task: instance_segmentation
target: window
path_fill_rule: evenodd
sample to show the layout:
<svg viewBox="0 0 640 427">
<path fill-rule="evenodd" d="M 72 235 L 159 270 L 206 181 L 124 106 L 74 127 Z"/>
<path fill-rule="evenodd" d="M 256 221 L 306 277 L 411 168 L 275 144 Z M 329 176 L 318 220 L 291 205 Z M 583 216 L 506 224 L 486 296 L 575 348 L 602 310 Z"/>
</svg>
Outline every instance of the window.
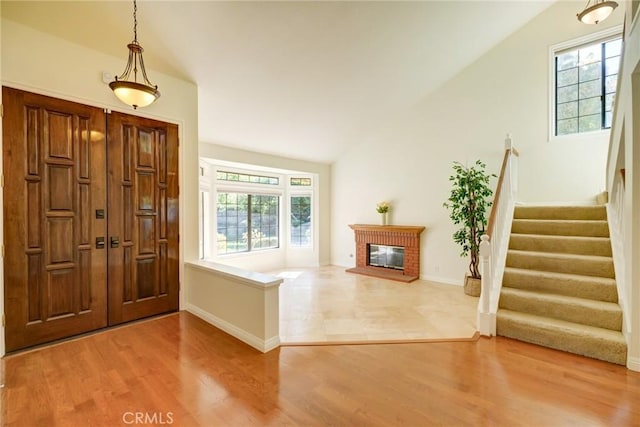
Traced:
<svg viewBox="0 0 640 427">
<path fill-rule="evenodd" d="M 306 259 L 317 255 L 314 248 L 316 228 L 314 221 L 315 191 L 312 175 L 258 167 L 252 168 L 248 165 L 234 164 L 227 162 L 222 165 L 217 165 L 211 160 L 202 158 L 200 164 L 200 207 L 199 211 L 200 249 L 200 257 L 206 259 L 214 259 L 219 256 L 238 255 L 255 252 L 273 250 L 291 250 L 297 260 Z"/>
<path fill-rule="evenodd" d="M 293 186 L 311 186 L 312 183 L 310 178 L 291 177 L 293 178 L 290 178 L 290 185 Z"/>
<path fill-rule="evenodd" d="M 210 222 L 205 220 L 206 218 L 210 218 L 210 203 L 209 198 L 210 194 L 208 189 L 202 189 L 200 192 L 200 206 L 201 208 L 199 217 L 200 221 L 200 231 L 201 229 L 200 238 L 200 258 L 209 258 L 210 238 L 211 234 L 210 227 Z"/>
<path fill-rule="evenodd" d="M 559 136 L 607 129 L 611 127 L 612 115 L 620 57 L 622 49 L 622 40 L 619 33 L 602 38 L 580 43 L 553 49 L 554 112 L 553 135 Z"/>
<path fill-rule="evenodd" d="M 312 233 L 311 222 L 311 198 L 310 194 L 305 196 L 292 196 L 290 199 L 290 242 L 291 246 L 300 247 L 307 247 L 311 246 L 312 239 L 311 238 Z"/>
<path fill-rule="evenodd" d="M 210 223 L 207 219 L 211 217 L 210 208 L 210 182 L 207 168 L 200 166 L 199 171 L 199 225 L 200 229 L 199 238 L 199 252 L 200 258 L 210 258 L 211 238 L 211 230 Z"/>
<path fill-rule="evenodd" d="M 275 185 L 279 185 L 279 178 L 275 177 L 249 174 L 232 172 L 222 171 L 217 171 L 216 177 L 218 180 L 227 181 L 247 183 L 260 184 Z"/>
<path fill-rule="evenodd" d="M 250 251 L 260 249 L 277 248 L 279 244 L 279 196 L 225 192 L 219 192 L 217 196 L 217 246 L 219 254 L 225 254 Z"/>
<path fill-rule="evenodd" d="M 289 186 L 288 190 L 289 196 L 289 245 L 293 248 L 311 248 L 313 245 L 313 221 L 312 186 L 313 182 L 311 177 L 305 176 L 291 176 L 289 179 Z"/>
</svg>

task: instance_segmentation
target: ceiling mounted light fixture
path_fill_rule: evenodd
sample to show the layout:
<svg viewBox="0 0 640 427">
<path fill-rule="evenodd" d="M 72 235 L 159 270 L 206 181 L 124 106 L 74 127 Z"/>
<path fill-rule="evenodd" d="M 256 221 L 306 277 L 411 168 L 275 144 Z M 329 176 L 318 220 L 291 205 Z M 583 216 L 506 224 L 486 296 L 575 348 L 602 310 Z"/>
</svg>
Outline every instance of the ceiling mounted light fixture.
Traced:
<svg viewBox="0 0 640 427">
<path fill-rule="evenodd" d="M 142 46 L 137 42 L 137 7 L 136 0 L 133 1 L 134 7 L 133 12 L 134 24 L 133 28 L 134 34 L 134 40 L 127 45 L 129 52 L 128 62 L 124 71 L 120 76 L 115 77 L 115 80 L 108 84 L 109 86 L 120 100 L 136 109 L 140 107 L 148 106 L 161 96 L 157 85 L 153 85 L 149 80 L 147 76 L 142 56 L 143 50 Z M 138 71 L 140 71 L 142 81 L 138 83 Z M 133 80 L 129 80 L 132 70 L 133 72 Z"/>
<path fill-rule="evenodd" d="M 614 1 L 602 0 L 588 0 L 584 10 L 577 15 L 578 20 L 586 24 L 597 24 L 608 17 L 618 5 L 618 3 Z"/>
</svg>

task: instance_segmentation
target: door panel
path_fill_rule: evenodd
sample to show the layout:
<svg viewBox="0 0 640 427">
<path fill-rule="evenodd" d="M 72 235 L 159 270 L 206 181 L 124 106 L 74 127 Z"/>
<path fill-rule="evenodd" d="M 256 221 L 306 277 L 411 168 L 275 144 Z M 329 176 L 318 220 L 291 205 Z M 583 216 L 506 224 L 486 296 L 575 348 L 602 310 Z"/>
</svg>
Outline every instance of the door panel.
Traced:
<svg viewBox="0 0 640 427">
<path fill-rule="evenodd" d="M 107 115 L 100 109 L 3 87 L 4 116 L 3 121 L 5 280 L 6 350 L 11 351 L 97 329 L 102 327 L 178 309 L 179 280 L 178 223 L 178 130 L 176 125 L 115 113 Z M 110 134 L 105 138 L 107 120 Z"/>
<path fill-rule="evenodd" d="M 107 250 L 94 248 L 95 239 L 106 234 L 106 220 L 95 218 L 94 211 L 106 207 L 105 144 L 105 130 L 104 113 L 99 109 L 3 87 L 4 116 L 3 121 L 4 200 L 6 349 L 10 351 L 103 327 L 107 324 L 106 276 L 107 266 Z"/>
<path fill-rule="evenodd" d="M 179 280 L 178 229 L 178 126 L 113 112 L 108 117 L 108 189 L 109 218 L 108 222 L 109 246 L 109 324 L 116 324 L 131 320 L 178 309 Z"/>
</svg>

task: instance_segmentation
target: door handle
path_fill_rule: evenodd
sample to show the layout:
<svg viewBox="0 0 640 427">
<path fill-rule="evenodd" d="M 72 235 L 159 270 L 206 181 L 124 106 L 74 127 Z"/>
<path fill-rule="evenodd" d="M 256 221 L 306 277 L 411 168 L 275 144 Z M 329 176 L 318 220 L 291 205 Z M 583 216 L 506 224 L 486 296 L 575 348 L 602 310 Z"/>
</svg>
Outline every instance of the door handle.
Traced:
<svg viewBox="0 0 640 427">
<path fill-rule="evenodd" d="M 119 247 L 119 237 L 117 236 L 112 236 L 110 239 L 110 246 L 111 248 L 115 248 Z"/>
<path fill-rule="evenodd" d="M 96 241 L 95 246 L 96 244 L 96 249 L 104 249 L 105 247 L 105 238 L 103 237 L 96 237 Z"/>
</svg>

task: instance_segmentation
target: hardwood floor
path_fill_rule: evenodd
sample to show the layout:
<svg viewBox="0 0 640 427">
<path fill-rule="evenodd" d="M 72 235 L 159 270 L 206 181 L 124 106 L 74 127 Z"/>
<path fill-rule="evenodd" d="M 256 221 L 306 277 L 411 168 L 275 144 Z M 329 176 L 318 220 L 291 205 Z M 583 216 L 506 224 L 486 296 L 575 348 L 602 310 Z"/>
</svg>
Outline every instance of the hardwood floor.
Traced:
<svg viewBox="0 0 640 427">
<path fill-rule="evenodd" d="M 1 361 L 6 386 L 0 390 L 3 426 L 108 426 L 127 425 L 238 426 L 286 425 L 297 426 L 429 426 L 493 425 L 518 426 L 640 426 L 640 374 L 620 366 L 502 338 L 465 342 L 288 347 L 262 354 L 190 314 L 183 312 L 7 357 Z"/>
</svg>

